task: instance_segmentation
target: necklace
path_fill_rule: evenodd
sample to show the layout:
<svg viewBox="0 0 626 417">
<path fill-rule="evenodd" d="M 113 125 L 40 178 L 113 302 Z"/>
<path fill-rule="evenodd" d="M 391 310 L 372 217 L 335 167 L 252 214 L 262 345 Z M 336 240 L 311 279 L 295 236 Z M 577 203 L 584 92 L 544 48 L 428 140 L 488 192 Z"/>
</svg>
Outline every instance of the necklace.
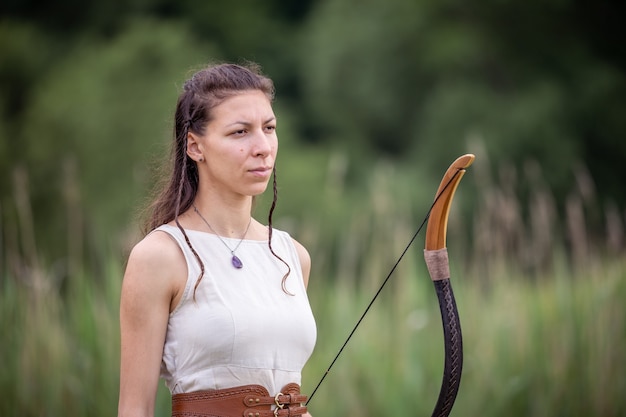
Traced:
<svg viewBox="0 0 626 417">
<path fill-rule="evenodd" d="M 232 264 L 235 268 L 240 269 L 243 267 L 243 263 L 238 256 L 236 256 L 235 252 L 241 244 L 245 238 L 250 227 L 252 218 L 251 217 L 247 227 L 242 237 L 233 250 L 228 245 L 222 238 L 211 226 L 208 222 L 202 215 L 194 204 L 193 205 L 194 210 L 208 227 L 218 238 L 230 252 L 232 256 L 231 261 Z"/>
</svg>

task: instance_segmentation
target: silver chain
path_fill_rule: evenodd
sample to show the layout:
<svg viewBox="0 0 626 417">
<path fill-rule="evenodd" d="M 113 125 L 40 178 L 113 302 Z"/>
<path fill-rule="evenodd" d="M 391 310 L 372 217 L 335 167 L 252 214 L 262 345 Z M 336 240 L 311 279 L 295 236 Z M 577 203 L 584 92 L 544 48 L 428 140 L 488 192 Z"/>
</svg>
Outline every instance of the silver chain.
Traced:
<svg viewBox="0 0 626 417">
<path fill-rule="evenodd" d="M 234 257 L 236 251 L 246 237 L 248 231 L 251 224 L 252 217 L 251 216 L 247 227 L 242 237 L 233 250 L 228 245 L 222 238 L 211 226 L 208 222 L 202 215 L 194 204 L 192 204 L 194 210 L 204 222 L 208 227 L 218 238 L 230 252 Z"/>
</svg>

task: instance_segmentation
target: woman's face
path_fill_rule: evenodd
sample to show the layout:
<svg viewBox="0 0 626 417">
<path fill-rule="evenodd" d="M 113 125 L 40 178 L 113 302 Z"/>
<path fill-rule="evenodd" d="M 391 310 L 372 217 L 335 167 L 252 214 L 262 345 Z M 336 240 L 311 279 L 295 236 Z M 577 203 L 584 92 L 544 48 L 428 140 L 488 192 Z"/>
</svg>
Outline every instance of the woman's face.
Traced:
<svg viewBox="0 0 626 417">
<path fill-rule="evenodd" d="M 250 90 L 238 93 L 226 99 L 211 110 L 212 119 L 206 126 L 204 135 L 197 137 L 197 148 L 205 160 L 198 163 L 201 187 L 208 187 L 214 191 L 249 196 L 259 195 L 265 191 L 273 169 L 277 153 L 278 144 L 276 132 L 276 119 L 270 101 L 262 91 Z"/>
</svg>

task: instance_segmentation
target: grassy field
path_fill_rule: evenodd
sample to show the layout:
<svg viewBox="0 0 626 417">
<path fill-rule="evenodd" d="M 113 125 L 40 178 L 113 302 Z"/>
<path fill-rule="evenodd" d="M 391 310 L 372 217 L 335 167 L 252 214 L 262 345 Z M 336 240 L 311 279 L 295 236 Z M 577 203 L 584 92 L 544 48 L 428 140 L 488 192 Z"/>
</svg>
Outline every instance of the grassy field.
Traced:
<svg viewBox="0 0 626 417">
<path fill-rule="evenodd" d="M 567 220 L 559 223 L 552 198 L 538 187 L 529 207 L 521 208 L 513 193 L 481 182 L 478 216 L 469 222 L 474 231 L 471 244 L 460 238 L 465 232 L 454 215 L 450 218 L 449 245 L 453 285 L 462 323 L 465 361 L 460 391 L 451 416 L 478 417 L 617 417 L 626 415 L 626 260 L 619 245 L 593 245 L 583 218 L 585 200 L 573 198 L 567 203 Z M 0 386 L 5 396 L 0 403 L 0 416 L 40 417 L 83 416 L 116 416 L 119 368 L 119 294 L 125 256 L 100 254 L 97 268 L 75 267 L 64 273 L 37 261 L 34 248 L 18 270 L 5 268 L 0 276 Z M 437 300 L 423 262 L 421 244 L 415 242 L 309 405 L 313 417 L 352 416 L 429 416 L 437 400 L 443 367 L 443 340 Z M 304 221 L 283 221 L 284 227 L 308 247 L 314 263 L 308 294 L 317 320 L 318 346 L 303 373 L 303 392 L 310 394 L 415 230 L 417 208 L 405 197 L 415 192 L 413 183 L 401 184 L 404 177 L 376 167 L 371 194 L 337 226 L 328 227 L 328 216 L 310 214 Z M 170 416 L 169 396 L 163 384 L 159 390 L 156 417 Z M 565 257 L 556 230 L 560 224 L 573 237 Z M 340 201 L 329 191 L 318 198 L 329 203 Z M 526 210 L 533 215 L 527 227 L 518 212 Z M 609 229 L 619 232 L 624 224 L 618 222 Z"/>
<path fill-rule="evenodd" d="M 499 278 L 481 285 L 477 278 L 455 271 L 455 290 L 463 326 L 465 363 L 461 387 L 452 416 L 626 416 L 626 377 L 626 322 L 623 301 L 626 294 L 626 262 L 614 261 L 593 267 L 584 273 L 561 272 L 530 283 L 505 268 L 496 274 Z M 381 304 L 374 307 L 310 404 L 311 410 L 318 415 L 406 415 L 429 415 L 436 401 L 443 368 L 443 350 L 440 320 L 435 297 L 429 282 L 417 283 L 418 277 L 408 275 L 394 284 Z M 344 288 L 325 292 L 314 302 L 321 334 L 318 349 L 307 368 L 305 386 L 314 385 L 348 331 L 349 323 L 355 322 L 357 305 L 365 306 L 365 295 Z M 341 393 L 342 402 L 333 401 L 337 393 Z"/>
<path fill-rule="evenodd" d="M 626 416 L 626 307 L 626 262 L 619 258 L 595 263 L 575 272 L 564 267 L 532 281 L 503 266 L 495 267 L 488 281 L 453 268 L 453 279 L 464 332 L 465 364 L 461 388 L 452 416 Z M 3 278 L 0 305 L 0 324 L 2 331 L 0 381 L 5 397 L 0 403 L 1 416 L 110 416 L 116 414 L 118 367 L 118 302 L 122 262 L 111 260 L 106 281 L 94 282 L 85 277 L 75 277 L 59 289 L 48 284 L 44 275 L 34 275 L 27 281 L 10 277 Z M 442 373 L 442 338 L 435 294 L 417 259 L 410 256 L 378 300 L 309 405 L 314 416 L 347 416 L 429 415 L 436 400 Z M 321 281 L 311 283 L 310 297 L 318 321 L 318 346 L 304 373 L 303 389 L 310 394 L 372 295 L 372 287 L 339 280 L 331 286 Z M 169 400 L 165 389 L 160 389 L 158 416 L 168 416 Z"/>
</svg>

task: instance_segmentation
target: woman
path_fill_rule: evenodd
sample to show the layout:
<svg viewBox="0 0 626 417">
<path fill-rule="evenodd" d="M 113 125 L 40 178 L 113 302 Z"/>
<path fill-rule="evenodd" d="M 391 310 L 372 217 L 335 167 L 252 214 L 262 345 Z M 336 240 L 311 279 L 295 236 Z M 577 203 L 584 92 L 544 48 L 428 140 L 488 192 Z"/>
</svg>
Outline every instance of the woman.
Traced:
<svg viewBox="0 0 626 417">
<path fill-rule="evenodd" d="M 172 416 L 308 416 L 299 387 L 302 369 L 314 348 L 316 329 L 306 293 L 311 259 L 305 248 L 286 233 L 272 228 L 272 216 L 277 196 L 275 166 L 277 151 L 276 118 L 272 109 L 274 90 L 272 81 L 259 73 L 258 67 L 223 64 L 200 70 L 185 84 L 176 106 L 172 169 L 169 181 L 151 207 L 151 215 L 146 229 L 150 231 L 131 251 L 123 281 L 120 312 L 121 334 L 121 371 L 118 416 L 123 417 L 153 417 L 158 380 L 161 375 L 172 394 Z M 268 227 L 251 216 L 254 197 L 265 191 L 272 174 L 274 199 L 270 209 Z"/>
</svg>

